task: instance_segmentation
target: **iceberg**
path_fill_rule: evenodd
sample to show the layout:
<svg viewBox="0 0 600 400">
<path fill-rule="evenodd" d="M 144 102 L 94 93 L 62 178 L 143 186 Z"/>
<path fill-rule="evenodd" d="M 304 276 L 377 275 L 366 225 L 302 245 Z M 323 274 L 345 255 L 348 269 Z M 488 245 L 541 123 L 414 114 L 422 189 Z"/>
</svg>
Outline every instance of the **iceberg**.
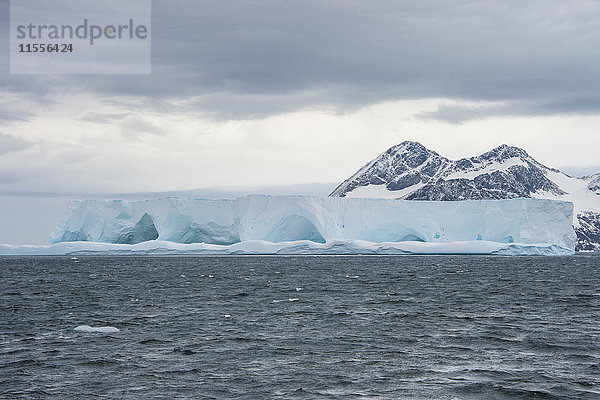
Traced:
<svg viewBox="0 0 600 400">
<path fill-rule="evenodd" d="M 113 327 L 108 326 L 100 327 L 94 327 L 87 325 L 81 325 L 74 328 L 74 331 L 89 333 L 115 333 L 120 332 L 120 329 Z"/>
<path fill-rule="evenodd" d="M 214 200 L 176 197 L 139 201 L 107 200 L 83 200 L 70 203 L 65 217 L 50 235 L 51 246 L 39 246 L 29 249 L 33 253 L 46 252 L 54 254 L 80 254 L 100 252 L 157 254 L 162 253 L 219 254 L 527 254 L 574 254 L 576 237 L 572 225 L 573 205 L 569 202 L 541 199 L 471 200 L 452 202 L 389 200 L 383 199 L 249 195 L 235 199 Z M 0 247 L 0 253 L 19 253 L 19 248 Z"/>
</svg>

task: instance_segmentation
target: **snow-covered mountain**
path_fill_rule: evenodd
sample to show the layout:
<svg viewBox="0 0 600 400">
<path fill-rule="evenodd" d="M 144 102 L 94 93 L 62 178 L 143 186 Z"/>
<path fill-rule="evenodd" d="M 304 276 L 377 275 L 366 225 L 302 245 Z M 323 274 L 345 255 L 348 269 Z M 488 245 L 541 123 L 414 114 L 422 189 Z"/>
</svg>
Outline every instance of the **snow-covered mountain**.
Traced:
<svg viewBox="0 0 600 400">
<path fill-rule="evenodd" d="M 416 200 L 432 200 L 453 201 L 473 199 L 541 198 L 572 201 L 575 207 L 574 224 L 578 239 L 577 250 L 600 251 L 600 174 L 579 178 L 572 177 L 556 169 L 547 167 L 534 159 L 525 151 L 517 147 L 502 145 L 479 156 L 455 160 L 450 160 L 416 142 L 406 141 L 389 149 L 363 167 L 336 188 L 329 196 L 336 197 L 353 197 Z"/>
</svg>

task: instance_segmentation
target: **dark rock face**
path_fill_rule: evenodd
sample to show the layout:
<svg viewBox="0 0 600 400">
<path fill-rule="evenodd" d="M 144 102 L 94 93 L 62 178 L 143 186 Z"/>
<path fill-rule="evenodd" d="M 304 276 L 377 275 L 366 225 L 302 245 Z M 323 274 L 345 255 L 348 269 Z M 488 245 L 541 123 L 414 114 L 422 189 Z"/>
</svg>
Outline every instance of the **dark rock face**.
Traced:
<svg viewBox="0 0 600 400">
<path fill-rule="evenodd" d="M 355 174 L 336 188 L 330 196 L 337 197 L 344 197 L 349 192 L 361 186 L 372 184 L 378 185 L 383 184 L 390 190 L 401 190 L 420 182 L 427 181 L 434 178 L 450 165 L 450 161 L 433 151 L 429 150 L 419 143 L 413 142 L 405 142 L 392 147 L 362 168 Z"/>
<path fill-rule="evenodd" d="M 576 251 L 600 251 L 600 213 L 590 212 L 580 212 L 577 216 L 580 227 L 576 228 L 577 240 Z"/>
<path fill-rule="evenodd" d="M 598 195 L 600 196 L 600 174 L 593 176 L 588 186 L 588 189 L 594 192 Z"/>
<path fill-rule="evenodd" d="M 528 198 L 538 195 L 562 196 L 568 194 L 547 176 L 549 172 L 559 173 L 560 171 L 545 166 L 534 159 L 524 150 L 516 147 L 502 145 L 479 156 L 455 160 L 450 160 L 416 142 L 406 141 L 391 148 L 364 166 L 352 176 L 337 187 L 329 196 L 344 197 L 349 193 L 362 186 L 375 185 L 384 185 L 389 191 L 399 191 L 398 199 L 448 201 L 493 199 Z M 600 250 L 600 214 L 584 212 L 578 215 L 579 224 L 576 228 L 578 239 L 577 250 Z M 588 188 L 600 197 L 600 174 L 587 178 L 590 182 Z"/>
<path fill-rule="evenodd" d="M 433 184 L 428 184 L 403 198 L 410 200 L 426 200 L 453 201 L 471 199 L 501 199 L 525 197 L 532 197 L 533 193 L 541 190 L 557 194 L 565 193 L 552 182 L 548 180 L 539 168 L 532 168 L 528 169 L 520 165 L 509 167 L 506 171 L 497 171 L 480 175 L 472 179 L 456 179 L 448 180 L 440 179 Z"/>
</svg>

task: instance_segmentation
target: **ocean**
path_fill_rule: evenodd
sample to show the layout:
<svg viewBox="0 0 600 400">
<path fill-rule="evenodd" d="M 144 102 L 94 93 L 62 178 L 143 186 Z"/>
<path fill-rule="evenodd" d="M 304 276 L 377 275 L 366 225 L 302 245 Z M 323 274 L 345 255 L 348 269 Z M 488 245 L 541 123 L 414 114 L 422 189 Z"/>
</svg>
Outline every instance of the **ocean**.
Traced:
<svg viewBox="0 0 600 400">
<path fill-rule="evenodd" d="M 600 256 L 579 255 L 572 257 L 385 256 L 105 257 L 0 257 L 0 399 L 491 399 L 600 399 Z M 119 328 L 118 333 L 84 332 L 73 329 L 83 325 Z"/>
</svg>

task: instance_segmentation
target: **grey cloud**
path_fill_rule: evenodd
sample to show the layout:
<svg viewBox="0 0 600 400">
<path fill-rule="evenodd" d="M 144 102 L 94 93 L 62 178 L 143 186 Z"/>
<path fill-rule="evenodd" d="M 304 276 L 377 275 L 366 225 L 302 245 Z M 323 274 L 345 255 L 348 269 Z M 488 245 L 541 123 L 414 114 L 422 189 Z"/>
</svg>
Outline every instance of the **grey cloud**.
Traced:
<svg viewBox="0 0 600 400">
<path fill-rule="evenodd" d="M 423 113 L 416 115 L 417 118 L 428 120 L 438 120 L 454 124 L 461 124 L 461 123 L 476 119 L 481 119 L 501 115 L 507 113 L 507 106 L 475 106 L 453 105 L 440 105 L 435 111 Z"/>
<path fill-rule="evenodd" d="M 461 124 L 473 120 L 479 120 L 492 117 L 513 116 L 526 116 L 563 115 L 575 114 L 584 115 L 592 115 L 600 112 L 600 101 L 593 99 L 565 99 L 554 102 L 545 102 L 541 100 L 538 102 L 530 102 L 522 100 L 517 100 L 497 105 L 470 105 L 470 106 L 458 104 L 441 105 L 434 111 L 419 114 L 415 117 L 426 120 L 437 120 L 446 122 L 452 124 Z"/>
<path fill-rule="evenodd" d="M 16 96 L 8 91 L 7 96 L 3 96 L 1 91 L 0 93 L 0 124 L 9 124 L 15 122 L 24 122 L 29 121 L 36 115 L 36 111 L 45 108 L 54 103 L 52 100 L 45 96 L 38 97 L 30 94 L 22 93 Z"/>
<path fill-rule="evenodd" d="M 127 113 L 106 113 L 88 112 L 79 119 L 86 122 L 102 124 L 108 124 L 117 122 L 131 115 Z"/>
<path fill-rule="evenodd" d="M 0 132 L 0 154 L 3 154 L 23 150 L 32 146 L 32 143 L 23 139 L 6 134 Z"/>
<path fill-rule="evenodd" d="M 28 112 L 20 111 L 22 112 L 16 112 L 4 109 L 0 109 L 0 123 L 15 122 L 19 122 L 28 121 L 32 113 Z"/>
<path fill-rule="evenodd" d="M 277 1 L 168 1 L 153 1 L 153 73 L 148 76 L 80 76 L 23 78 L 19 76 L 2 76 L 0 84 L 13 90 L 48 93 L 58 90 L 85 90 L 105 96 L 123 95 L 140 97 L 155 105 L 173 98 L 189 99 L 199 112 L 219 118 L 239 118 L 266 115 L 312 106 L 329 106 L 340 110 L 351 109 L 386 100 L 439 97 L 479 101 L 503 102 L 507 106 L 486 110 L 443 110 L 429 117 L 460 121 L 466 118 L 514 112 L 518 108 L 537 114 L 575 113 L 596 113 L 600 111 L 600 25 L 600 2 L 547 0 L 491 2 L 459 0 L 443 2 L 428 0 L 418 2 L 305 0 Z M 7 18 L 1 18 L 0 23 L 7 24 Z"/>
<path fill-rule="evenodd" d="M 125 136 L 131 138 L 136 138 L 141 135 L 148 134 L 161 135 L 165 133 L 165 131 L 148 121 L 138 118 L 130 118 L 121 122 L 121 133 Z"/>
</svg>

